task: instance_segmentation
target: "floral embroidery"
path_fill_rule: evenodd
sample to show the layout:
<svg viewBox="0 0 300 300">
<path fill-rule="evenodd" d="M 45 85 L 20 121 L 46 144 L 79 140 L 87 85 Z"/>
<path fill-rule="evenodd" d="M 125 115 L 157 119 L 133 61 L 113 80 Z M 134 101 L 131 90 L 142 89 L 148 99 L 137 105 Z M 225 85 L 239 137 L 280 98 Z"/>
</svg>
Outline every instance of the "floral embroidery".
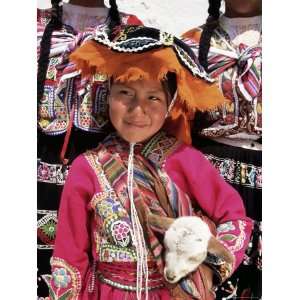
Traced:
<svg viewBox="0 0 300 300">
<path fill-rule="evenodd" d="M 55 289 L 51 283 L 53 278 L 52 276 L 47 274 L 42 276 L 44 280 L 49 288 L 49 296 L 51 297 L 46 297 L 45 300 L 47 299 L 52 300 L 73 300 L 78 299 L 76 295 L 76 298 L 73 298 L 73 292 L 72 288 L 69 289 L 63 292 L 59 295 L 58 296 L 58 292 L 60 288 L 59 287 L 56 294 Z"/>
<path fill-rule="evenodd" d="M 238 231 L 236 230 L 232 232 L 224 231 L 223 230 L 222 234 L 218 233 L 217 238 L 225 245 L 227 249 L 233 253 L 238 251 L 242 249 L 246 238 L 245 230 L 246 224 L 244 221 L 238 220 Z"/>
<path fill-rule="evenodd" d="M 111 227 L 112 235 L 114 239 L 115 243 L 123 247 L 127 247 L 130 242 L 130 227 L 127 222 L 121 221 L 120 220 L 115 222 L 114 222 Z"/>
<path fill-rule="evenodd" d="M 57 215 L 57 211 L 46 211 L 45 213 L 42 211 L 38 211 L 39 216 L 40 215 L 45 215 L 39 219 L 37 225 L 37 234 L 39 239 L 39 243 L 38 246 L 51 246 L 51 250 L 53 248 L 56 234 Z M 43 245 L 39 245 L 42 241 Z"/>
<path fill-rule="evenodd" d="M 102 218 L 104 232 L 110 243 L 114 242 L 116 246 L 125 247 L 129 247 L 132 243 L 132 236 L 130 224 L 131 224 L 127 211 L 123 208 L 121 204 L 117 198 L 114 192 L 103 192 L 95 195 L 91 202 L 91 205 L 95 210 L 98 216 Z M 103 240 L 100 240 L 101 245 L 97 245 L 99 252 L 102 247 Z"/>
<path fill-rule="evenodd" d="M 106 193 L 101 193 L 97 199 L 96 210 L 99 215 L 103 218 L 116 214 L 122 217 L 127 215 L 127 212 L 123 209 L 121 205 L 117 200 L 115 195 L 109 195 Z"/>
<path fill-rule="evenodd" d="M 235 227 L 232 221 L 231 221 L 221 224 L 217 227 L 217 231 L 218 233 L 225 232 L 233 230 L 235 230 Z"/>
<path fill-rule="evenodd" d="M 48 81 L 44 88 L 43 98 L 39 101 L 38 106 L 38 122 L 40 129 L 44 132 L 48 134 L 60 134 L 66 131 L 69 121 L 69 115 L 70 103 L 66 102 L 70 98 L 69 94 L 72 89 L 73 85 L 72 79 L 67 81 L 62 82 L 57 87 L 55 82 Z"/>
<path fill-rule="evenodd" d="M 71 278 L 69 274 L 68 276 L 66 269 L 62 268 L 55 268 L 52 274 L 54 281 L 54 285 L 59 288 L 66 288 L 70 282 L 71 280 Z"/>
<path fill-rule="evenodd" d="M 52 239 L 54 239 L 55 235 L 56 227 L 56 223 L 52 220 L 51 219 L 48 223 L 42 226 L 41 227 L 41 228 L 45 234 L 51 238 Z"/>
<path fill-rule="evenodd" d="M 53 184 L 60 185 L 64 185 L 66 179 L 68 174 L 69 168 L 69 166 L 65 166 L 61 164 L 52 164 L 41 161 L 41 159 L 38 159 L 37 164 L 38 169 L 37 170 L 37 178 L 38 182 L 52 183 Z"/>
<path fill-rule="evenodd" d="M 51 282 L 54 284 L 54 288 L 51 283 L 51 289 L 49 289 L 50 295 L 53 299 L 57 300 L 61 300 L 65 299 L 66 300 L 70 299 L 74 300 L 78 300 L 78 296 L 80 292 L 81 288 L 81 276 L 79 271 L 74 267 L 69 264 L 63 259 L 56 257 L 52 257 L 50 261 L 53 270 Z M 60 288 L 66 288 L 71 287 L 68 291 L 63 290 L 64 294 L 58 295 Z"/>
</svg>

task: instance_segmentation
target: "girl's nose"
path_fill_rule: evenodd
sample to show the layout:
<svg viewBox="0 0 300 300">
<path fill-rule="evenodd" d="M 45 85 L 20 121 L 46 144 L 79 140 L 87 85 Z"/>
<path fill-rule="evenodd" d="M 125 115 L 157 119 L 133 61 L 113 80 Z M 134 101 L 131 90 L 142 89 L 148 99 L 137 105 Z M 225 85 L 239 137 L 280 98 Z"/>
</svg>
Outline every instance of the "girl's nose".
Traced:
<svg viewBox="0 0 300 300">
<path fill-rule="evenodd" d="M 146 111 L 145 102 L 142 98 L 138 97 L 135 97 L 131 103 L 131 104 L 129 108 L 130 111 L 140 112 L 144 114 Z"/>
</svg>

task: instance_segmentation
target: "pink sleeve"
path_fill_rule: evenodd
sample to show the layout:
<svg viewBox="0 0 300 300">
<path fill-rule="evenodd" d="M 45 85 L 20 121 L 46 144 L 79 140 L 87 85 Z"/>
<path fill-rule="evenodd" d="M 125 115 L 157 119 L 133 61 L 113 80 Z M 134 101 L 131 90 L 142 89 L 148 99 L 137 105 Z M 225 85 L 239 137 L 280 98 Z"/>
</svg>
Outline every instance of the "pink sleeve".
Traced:
<svg viewBox="0 0 300 300">
<path fill-rule="evenodd" d="M 226 182 L 201 152 L 189 146 L 183 145 L 167 159 L 165 168 L 172 180 L 193 199 L 197 202 L 202 210 L 217 226 L 217 237 L 235 257 L 235 263 L 232 270 L 237 268 L 242 261 L 247 246 L 249 241 L 253 225 L 252 220 L 246 216 L 245 209 L 242 200 L 237 191 Z"/>
<path fill-rule="evenodd" d="M 59 209 L 57 231 L 54 252 L 51 260 L 52 276 L 49 280 L 49 285 L 50 299 L 56 299 L 62 297 L 61 299 L 83 299 L 82 294 L 83 294 L 89 279 L 90 265 L 89 256 L 91 256 L 90 225 L 90 216 L 89 203 L 94 193 L 93 175 L 94 175 L 85 158 L 81 154 L 73 163 L 69 172 L 63 191 Z"/>
</svg>

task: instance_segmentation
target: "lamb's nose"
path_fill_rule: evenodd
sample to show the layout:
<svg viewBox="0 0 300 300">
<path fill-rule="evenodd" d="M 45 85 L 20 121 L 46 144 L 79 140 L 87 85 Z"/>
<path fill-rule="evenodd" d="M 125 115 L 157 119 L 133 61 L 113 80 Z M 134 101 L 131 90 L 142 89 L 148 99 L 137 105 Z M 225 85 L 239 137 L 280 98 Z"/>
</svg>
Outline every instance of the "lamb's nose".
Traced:
<svg viewBox="0 0 300 300">
<path fill-rule="evenodd" d="M 174 272 L 170 271 L 166 271 L 166 279 L 170 282 L 172 282 L 175 278 L 176 276 Z"/>
</svg>

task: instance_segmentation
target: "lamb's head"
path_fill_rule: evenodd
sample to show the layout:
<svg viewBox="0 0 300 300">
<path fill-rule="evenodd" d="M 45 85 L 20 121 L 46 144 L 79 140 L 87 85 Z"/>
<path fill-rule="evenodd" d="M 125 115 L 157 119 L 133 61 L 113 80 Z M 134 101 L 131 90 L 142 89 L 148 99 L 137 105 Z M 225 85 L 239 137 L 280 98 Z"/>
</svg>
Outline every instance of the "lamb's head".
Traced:
<svg viewBox="0 0 300 300">
<path fill-rule="evenodd" d="M 199 265 L 205 260 L 207 254 L 208 244 L 212 235 L 207 224 L 198 217 L 181 217 L 174 221 L 166 232 L 164 239 L 164 245 L 166 250 L 164 275 L 167 281 L 171 283 L 175 283 L 192 271 L 196 270 Z"/>
<path fill-rule="evenodd" d="M 178 281 L 189 273 L 195 270 L 205 259 L 208 252 L 217 256 L 227 263 L 232 265 L 234 262 L 234 257 L 230 251 L 228 251 L 222 243 L 212 235 L 207 224 L 199 217 L 186 216 L 175 219 L 150 213 L 147 215 L 149 223 L 152 227 L 154 229 L 165 233 L 164 244 L 166 250 L 165 257 L 165 263 L 164 275 L 167 281 L 174 283 Z"/>
</svg>

